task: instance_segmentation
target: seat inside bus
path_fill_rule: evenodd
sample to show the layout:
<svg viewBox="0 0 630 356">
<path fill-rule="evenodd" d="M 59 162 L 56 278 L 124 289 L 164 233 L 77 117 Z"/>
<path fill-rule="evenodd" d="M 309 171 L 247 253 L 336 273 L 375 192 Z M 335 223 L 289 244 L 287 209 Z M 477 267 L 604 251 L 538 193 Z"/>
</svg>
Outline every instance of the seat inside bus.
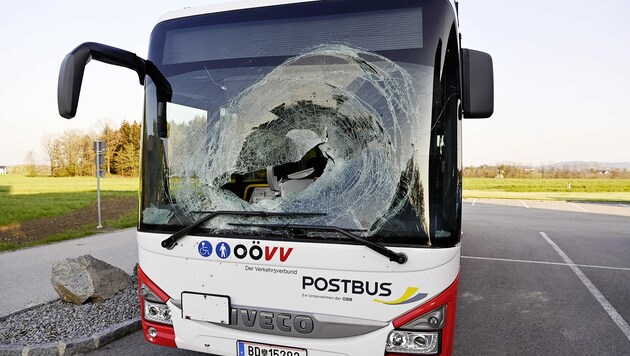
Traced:
<svg viewBox="0 0 630 356">
<path fill-rule="evenodd" d="M 323 173 L 329 160 L 317 146 L 310 150 L 302 157 L 300 161 L 287 163 L 275 166 L 269 166 L 267 169 L 245 174 L 232 174 L 230 182 L 222 186 L 222 189 L 228 190 L 245 201 L 251 203 L 255 203 L 261 200 L 270 199 L 292 193 L 298 193 L 305 190 L 319 178 Z"/>
</svg>

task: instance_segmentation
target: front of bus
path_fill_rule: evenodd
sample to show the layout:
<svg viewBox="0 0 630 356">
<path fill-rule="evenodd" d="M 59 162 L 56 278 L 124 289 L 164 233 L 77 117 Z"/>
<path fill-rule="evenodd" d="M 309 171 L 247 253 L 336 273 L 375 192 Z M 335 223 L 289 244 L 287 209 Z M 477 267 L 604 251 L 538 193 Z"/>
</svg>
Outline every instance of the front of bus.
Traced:
<svg viewBox="0 0 630 356">
<path fill-rule="evenodd" d="M 163 18 L 152 33 L 149 58 L 168 84 L 146 77 L 145 117 L 143 125 L 141 202 L 138 241 L 143 328 L 146 338 L 153 343 L 221 355 L 357 355 L 448 354 L 452 353 L 460 248 L 461 176 L 460 172 L 459 55 L 455 11 L 447 0 L 335 0 L 331 1 L 262 2 L 177 12 Z"/>
</svg>

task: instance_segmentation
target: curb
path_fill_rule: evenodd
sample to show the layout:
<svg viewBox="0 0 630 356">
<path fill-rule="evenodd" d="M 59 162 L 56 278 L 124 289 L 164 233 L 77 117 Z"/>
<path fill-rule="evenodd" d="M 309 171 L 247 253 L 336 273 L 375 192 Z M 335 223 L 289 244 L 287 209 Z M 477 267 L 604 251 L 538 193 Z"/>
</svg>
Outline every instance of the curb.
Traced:
<svg viewBox="0 0 630 356">
<path fill-rule="evenodd" d="M 106 329 L 91 336 L 75 339 L 68 341 L 61 341 L 42 344 L 30 345 L 0 345 L 0 356 L 60 356 L 68 356 L 84 354 L 90 351 L 95 350 L 127 335 L 137 330 L 141 329 L 141 323 L 140 316 L 132 319 L 113 325 Z"/>
</svg>

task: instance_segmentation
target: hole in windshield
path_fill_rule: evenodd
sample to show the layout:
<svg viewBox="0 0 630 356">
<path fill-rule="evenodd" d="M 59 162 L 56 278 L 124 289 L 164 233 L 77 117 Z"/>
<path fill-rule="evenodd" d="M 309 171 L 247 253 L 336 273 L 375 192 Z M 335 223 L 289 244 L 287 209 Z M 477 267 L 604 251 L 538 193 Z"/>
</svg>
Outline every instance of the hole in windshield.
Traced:
<svg viewBox="0 0 630 356">
<path fill-rule="evenodd" d="M 414 71 L 413 75 L 400 65 L 378 54 L 340 44 L 328 44 L 318 46 L 279 65 L 215 109 L 191 109 L 187 120 L 178 120 L 169 113 L 169 138 L 165 139 L 172 210 L 195 221 L 195 211 L 220 211 L 318 212 L 326 215 L 295 218 L 275 218 L 264 220 L 272 224 L 274 220 L 340 227 L 373 234 L 385 226 L 416 234 L 427 231 L 428 222 L 424 213 L 423 178 L 417 166 L 426 164 L 426 142 L 428 138 L 432 68 L 419 65 L 410 66 Z M 150 206 L 143 213 L 144 223 L 164 224 L 163 218 L 173 219 L 173 214 L 161 213 Z M 244 76 L 228 78 L 208 73 L 213 87 L 232 88 L 234 79 L 242 83 Z M 205 227 L 212 230 L 234 229 L 228 224 L 236 218 L 215 218 Z M 203 78 L 208 69 L 203 68 L 179 79 L 187 84 Z M 218 95 L 228 95 L 229 90 L 217 90 Z M 202 97 L 202 92 L 194 92 L 190 98 Z M 391 223 L 401 215 L 406 221 Z M 168 78 L 176 89 L 178 84 L 174 78 Z"/>
</svg>

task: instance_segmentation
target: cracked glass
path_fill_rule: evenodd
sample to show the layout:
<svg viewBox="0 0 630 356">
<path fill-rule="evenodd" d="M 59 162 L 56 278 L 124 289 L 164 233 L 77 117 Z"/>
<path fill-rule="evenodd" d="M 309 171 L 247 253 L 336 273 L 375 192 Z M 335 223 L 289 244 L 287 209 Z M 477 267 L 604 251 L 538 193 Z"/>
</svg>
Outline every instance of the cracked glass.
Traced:
<svg viewBox="0 0 630 356">
<path fill-rule="evenodd" d="M 232 225 L 242 222 L 272 224 L 302 224 L 340 227 L 372 239 L 430 244 L 427 189 L 434 67 L 422 58 L 435 56 L 434 51 L 424 56 L 423 9 L 417 6 L 401 8 L 379 3 L 361 12 L 311 12 L 298 18 L 286 11 L 273 19 L 231 22 L 224 17 L 219 25 L 203 19 L 172 21 L 153 34 L 151 56 L 174 90 L 171 100 L 165 103 L 157 102 L 155 85 L 147 79 L 144 135 L 141 227 L 174 231 L 201 218 L 203 212 L 226 211 L 307 212 L 321 215 L 269 217 L 218 217 L 203 225 L 199 231 L 213 234 L 268 235 L 294 236 L 286 232 Z M 327 237 L 324 233 L 311 232 L 303 235 L 310 238 Z"/>
</svg>

